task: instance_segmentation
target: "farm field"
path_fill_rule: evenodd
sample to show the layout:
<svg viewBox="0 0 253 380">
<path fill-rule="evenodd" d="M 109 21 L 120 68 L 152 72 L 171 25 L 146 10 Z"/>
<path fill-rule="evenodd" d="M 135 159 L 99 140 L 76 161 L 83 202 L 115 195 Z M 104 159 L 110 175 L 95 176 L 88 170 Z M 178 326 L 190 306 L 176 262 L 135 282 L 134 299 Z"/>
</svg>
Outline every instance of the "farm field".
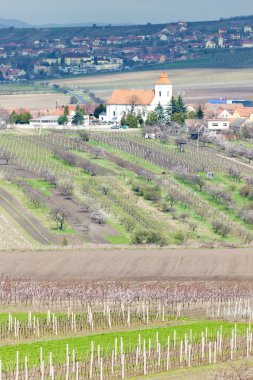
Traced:
<svg viewBox="0 0 253 380">
<path fill-rule="evenodd" d="M 114 89 L 121 88 L 136 88 L 136 83 L 138 83 L 138 88 L 153 88 L 155 82 L 159 76 L 162 69 L 158 70 L 111 74 L 64 79 L 59 79 L 48 81 L 49 85 L 44 87 L 41 84 L 28 86 L 24 86 L 24 92 L 22 95 L 22 86 L 10 88 L 3 88 L 2 95 L 0 92 L 0 106 L 6 108 L 29 108 L 35 111 L 41 109 L 54 109 L 57 101 L 60 106 L 69 102 L 69 96 L 57 93 L 53 86 L 55 84 L 71 89 L 75 92 L 77 87 L 88 90 L 106 101 L 109 97 Z M 174 95 L 180 94 L 184 96 L 185 100 L 193 103 L 204 102 L 213 97 L 217 98 L 224 97 L 235 99 L 252 99 L 252 92 L 253 80 L 252 71 L 246 68 L 234 69 L 228 68 L 224 69 L 212 68 L 206 68 L 176 69 L 167 69 L 174 86 Z M 47 93 L 39 93 L 38 91 L 49 92 Z M 6 95 L 8 91 L 13 94 Z"/>
<path fill-rule="evenodd" d="M 251 69 L 230 69 L 232 68 L 220 69 L 215 68 L 209 69 L 199 69 L 193 68 L 191 69 L 166 69 L 172 81 L 175 95 L 181 93 L 187 102 L 203 102 L 213 97 L 217 98 L 222 97 L 241 99 L 252 99 L 252 93 L 253 77 Z M 120 73 L 105 75 L 57 80 L 50 82 L 70 87 L 73 86 L 78 86 L 82 88 L 86 88 L 93 92 L 98 96 L 106 100 L 111 94 L 114 89 L 121 88 L 136 88 L 136 83 L 138 83 L 138 88 L 153 88 L 155 82 L 160 74 L 161 70 L 152 70 L 150 71 L 124 73 Z"/>
<path fill-rule="evenodd" d="M 83 379 L 102 379 L 143 378 L 151 379 L 158 378 L 178 378 L 182 375 L 197 374 L 196 379 L 203 379 L 197 369 L 203 368 L 203 372 L 212 379 L 216 371 L 228 369 L 233 372 L 232 362 L 239 367 L 247 358 L 249 363 L 252 357 L 252 285 L 248 283 L 229 282 L 225 283 L 191 282 L 185 284 L 165 282 L 143 282 L 141 289 L 136 282 L 112 283 L 108 282 L 78 283 L 57 282 L 53 284 L 21 279 L 17 280 L 2 277 L 1 281 L 0 338 L 0 373 L 2 378 L 11 379 L 15 378 L 48 379 L 54 378 Z M 121 294 L 120 300 L 117 293 Z"/>
<path fill-rule="evenodd" d="M 39 223 L 37 230 L 42 230 L 48 241 L 58 244 L 81 246 L 86 243 L 109 244 L 156 244 L 161 246 L 216 247 L 231 247 L 246 246 L 252 243 L 252 221 L 250 217 L 251 201 L 242 191 L 252 176 L 252 165 L 247 160 L 231 158 L 228 154 L 217 147 L 215 155 L 212 147 L 203 145 L 199 146 L 189 141 L 183 152 L 178 149 L 173 136 L 165 145 L 158 141 L 144 139 L 139 131 L 129 133 L 91 132 L 86 142 L 78 133 L 61 133 L 45 131 L 39 134 L 11 131 L 0 136 L 0 149 L 9 157 L 8 162 L 2 158 L 2 178 L 1 183 L 3 196 L 17 209 L 21 209 L 21 204 Z M 208 180 L 206 176 L 208 172 L 214 173 L 214 179 Z M 59 219 L 59 209 L 63 219 L 61 225 Z M 57 219 L 54 210 L 58 210 Z"/>
<path fill-rule="evenodd" d="M 35 92 L 36 93 L 26 94 L 19 93 L 21 94 L 1 95 L 0 93 L 0 107 L 8 109 L 17 109 L 21 108 L 36 111 L 43 109 L 55 109 L 56 105 L 56 102 L 58 102 L 58 105 L 64 105 L 69 103 L 69 96 L 63 94 L 57 93 L 49 93 L 39 94 Z"/>
</svg>

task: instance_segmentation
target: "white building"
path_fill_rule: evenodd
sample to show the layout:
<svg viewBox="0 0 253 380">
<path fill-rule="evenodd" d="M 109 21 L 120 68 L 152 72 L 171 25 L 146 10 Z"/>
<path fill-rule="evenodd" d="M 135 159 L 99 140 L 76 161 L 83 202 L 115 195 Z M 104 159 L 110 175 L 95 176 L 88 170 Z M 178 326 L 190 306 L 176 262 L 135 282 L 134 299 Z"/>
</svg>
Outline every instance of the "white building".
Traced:
<svg viewBox="0 0 253 380">
<path fill-rule="evenodd" d="M 136 115 L 139 111 L 145 120 L 149 111 L 153 111 L 159 103 L 165 108 L 172 99 L 172 85 L 168 77 L 167 73 L 161 73 L 160 77 L 156 83 L 154 90 L 138 89 L 137 90 L 125 89 L 115 90 L 112 95 L 107 102 L 107 107 L 106 111 L 107 117 L 107 121 L 121 122 L 120 121 L 123 115 L 129 112 L 134 112 Z"/>
<path fill-rule="evenodd" d="M 220 132 L 224 131 L 229 130 L 230 124 L 228 120 L 224 119 L 210 119 L 212 120 L 207 120 L 207 130 L 211 132 Z"/>
<path fill-rule="evenodd" d="M 53 127 L 61 129 L 64 128 L 73 127 L 72 121 L 73 117 L 73 116 L 70 115 L 68 118 L 68 123 L 60 126 L 58 123 L 59 116 L 54 116 L 46 115 L 48 116 L 43 116 L 38 118 L 32 119 L 30 121 L 30 126 L 31 126 L 35 128 L 48 128 Z M 84 124 L 77 127 L 85 127 L 89 125 L 89 115 L 84 115 Z"/>
</svg>

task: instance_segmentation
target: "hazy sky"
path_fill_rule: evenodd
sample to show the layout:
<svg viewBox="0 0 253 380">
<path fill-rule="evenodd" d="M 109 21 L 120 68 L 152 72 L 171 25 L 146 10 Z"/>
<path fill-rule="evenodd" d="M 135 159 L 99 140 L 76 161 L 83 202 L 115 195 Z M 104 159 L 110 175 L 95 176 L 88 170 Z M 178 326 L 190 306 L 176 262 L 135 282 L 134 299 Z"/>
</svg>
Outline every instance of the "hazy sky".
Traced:
<svg viewBox="0 0 253 380">
<path fill-rule="evenodd" d="M 0 17 L 7 18 L 17 18 L 32 24 L 88 22 L 121 23 L 142 23 L 151 22 L 155 23 L 182 20 L 206 20 L 239 15 L 246 15 L 253 14 L 253 0 L 152 0 L 72 0 L 68 1 L 60 0 L 2 0 Z"/>
</svg>

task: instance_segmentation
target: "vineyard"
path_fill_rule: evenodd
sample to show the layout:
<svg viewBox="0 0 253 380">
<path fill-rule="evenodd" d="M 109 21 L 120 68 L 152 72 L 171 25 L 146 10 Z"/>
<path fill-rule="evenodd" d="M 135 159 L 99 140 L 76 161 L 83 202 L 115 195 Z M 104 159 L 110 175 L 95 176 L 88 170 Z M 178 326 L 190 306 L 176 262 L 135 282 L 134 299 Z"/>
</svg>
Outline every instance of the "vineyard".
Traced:
<svg viewBox="0 0 253 380">
<path fill-rule="evenodd" d="M 147 140 L 139 133 L 127 133 L 93 132 L 83 138 L 81 134 L 42 131 L 28 134 L 10 132 L 0 136 L 0 147 L 2 159 L 1 172 L 1 188 L 17 199 L 41 225 L 45 232 L 47 241 L 52 245 L 66 244 L 81 246 L 87 242 L 110 244 L 144 244 L 204 246 L 220 245 L 231 246 L 250 244 L 252 240 L 252 204 L 249 197 L 244 196 L 243 190 L 253 179 L 251 164 L 230 158 L 225 151 L 216 151 L 204 145 L 199 146 L 189 142 L 182 151 L 176 144 L 175 137 L 165 144 L 157 140 Z M 32 233 L 32 238 L 43 244 L 42 238 L 38 239 Z M 207 179 L 207 173 L 214 173 L 211 180 Z M 59 223 L 59 210 L 63 220 Z"/>
<path fill-rule="evenodd" d="M 143 282 L 141 288 L 139 283 L 51 283 L 38 283 L 23 279 L 17 280 L 1 277 L 0 288 L 0 342 L 0 379 L 127 379 L 164 372 L 166 378 L 170 373 L 175 375 L 179 369 L 191 370 L 200 366 L 215 369 L 217 364 L 235 362 L 252 358 L 253 346 L 252 318 L 253 314 L 253 289 L 251 283 L 215 282 L 217 283 L 199 282 L 171 283 Z"/>
</svg>

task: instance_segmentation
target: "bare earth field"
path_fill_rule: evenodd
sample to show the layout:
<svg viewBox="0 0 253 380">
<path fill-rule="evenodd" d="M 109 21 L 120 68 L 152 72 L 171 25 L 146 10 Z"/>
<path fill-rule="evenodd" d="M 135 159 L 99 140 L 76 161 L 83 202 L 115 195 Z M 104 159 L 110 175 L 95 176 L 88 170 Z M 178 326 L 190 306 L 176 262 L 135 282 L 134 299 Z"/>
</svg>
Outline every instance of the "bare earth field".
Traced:
<svg viewBox="0 0 253 380">
<path fill-rule="evenodd" d="M 252 91 L 253 87 L 253 73 L 251 69 L 178 69 L 169 71 L 169 75 L 172 81 L 174 88 L 174 94 L 182 94 L 188 102 L 196 102 L 208 99 L 214 97 L 224 97 L 242 99 L 253 99 Z M 69 79 L 52 81 L 52 83 L 57 83 L 61 85 L 74 86 L 78 86 L 89 89 L 90 91 L 95 92 L 97 96 L 107 99 L 115 88 L 153 88 L 154 84 L 161 70 L 157 71 L 151 71 L 124 73 Z"/>
<path fill-rule="evenodd" d="M 174 87 L 174 95 L 181 93 L 187 101 L 193 103 L 205 101 L 213 97 L 223 97 L 239 99 L 253 99 L 253 73 L 251 69 L 176 69 L 168 71 Z M 54 80 L 49 83 L 55 84 L 64 85 L 71 87 L 79 87 L 88 89 L 106 101 L 114 89 L 121 88 L 153 88 L 156 80 L 161 70 L 158 71 L 151 71 L 124 73 L 118 73 L 114 74 Z M 69 101 L 69 97 L 62 94 L 50 94 L 0 95 L 0 107 L 9 108 L 28 108 L 35 110 L 46 108 L 51 109 L 55 108 L 56 100 L 60 104 L 67 104 Z"/>
<path fill-rule="evenodd" d="M 97 249 L 89 247 L 81 251 L 70 250 L 62 251 L 38 251 L 0 252 L 0 271 L 2 275 L 7 274 L 14 277 L 28 276 L 35 280 L 49 280 L 53 281 L 62 280 L 140 280 L 175 280 L 179 281 L 184 280 L 245 279 L 253 280 L 253 249 L 225 249 L 219 250 L 201 249 L 197 250 L 189 249 L 150 249 L 118 248 Z"/>
<path fill-rule="evenodd" d="M 19 108 L 27 108 L 32 110 L 49 109 L 55 109 L 56 105 L 56 100 L 59 105 L 64 105 L 69 103 L 69 97 L 65 95 L 58 93 L 50 93 L 48 94 L 30 94 L 8 95 L 0 95 L 0 107 L 8 109 Z"/>
</svg>

